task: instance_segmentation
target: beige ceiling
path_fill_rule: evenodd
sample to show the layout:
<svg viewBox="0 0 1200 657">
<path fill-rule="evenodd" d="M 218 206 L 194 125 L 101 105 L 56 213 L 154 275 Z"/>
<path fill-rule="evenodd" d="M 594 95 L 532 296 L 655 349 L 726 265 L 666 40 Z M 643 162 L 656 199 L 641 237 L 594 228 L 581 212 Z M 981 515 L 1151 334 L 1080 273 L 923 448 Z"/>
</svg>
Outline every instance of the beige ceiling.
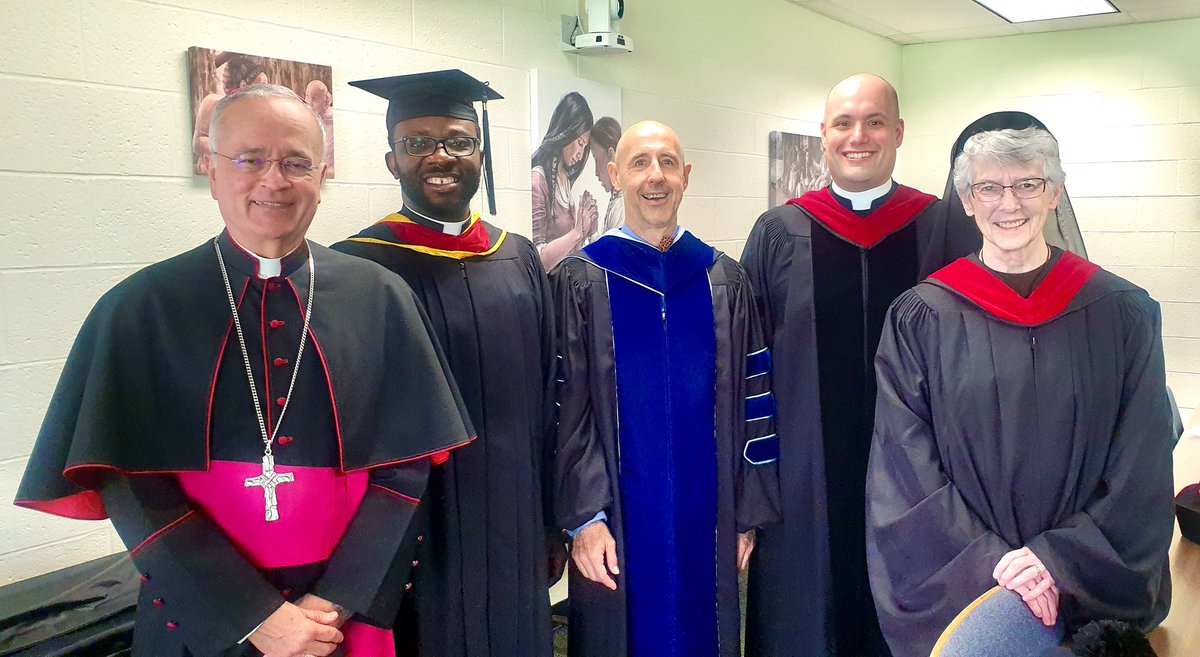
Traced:
<svg viewBox="0 0 1200 657">
<path fill-rule="evenodd" d="M 1135 23 L 1194 18 L 1200 18 L 1200 0 L 1109 0 L 1121 13 L 1015 24 L 1011 24 L 971 0 L 785 0 L 843 23 L 884 37 L 899 44 L 909 44 L 1100 27 Z"/>
</svg>

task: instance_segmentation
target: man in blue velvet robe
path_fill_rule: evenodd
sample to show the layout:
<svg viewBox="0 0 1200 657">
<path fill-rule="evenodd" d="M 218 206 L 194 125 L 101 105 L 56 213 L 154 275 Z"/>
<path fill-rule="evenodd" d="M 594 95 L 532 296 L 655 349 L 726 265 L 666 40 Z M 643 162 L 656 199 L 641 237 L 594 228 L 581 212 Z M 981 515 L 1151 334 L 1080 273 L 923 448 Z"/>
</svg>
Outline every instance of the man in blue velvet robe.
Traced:
<svg viewBox="0 0 1200 657">
<path fill-rule="evenodd" d="M 646 122 L 633 126 L 621 139 L 609 172 L 625 200 L 626 223 L 562 262 L 550 275 L 557 303 L 560 344 L 560 414 L 555 476 L 555 508 L 558 522 L 572 536 L 570 654 L 585 657 L 733 657 L 740 654 L 737 572 L 748 564 L 756 529 L 778 518 L 777 440 L 774 434 L 769 352 L 765 350 L 747 277 L 737 263 L 678 226 L 678 209 L 691 172 L 675 132 L 660 123 Z"/>
</svg>

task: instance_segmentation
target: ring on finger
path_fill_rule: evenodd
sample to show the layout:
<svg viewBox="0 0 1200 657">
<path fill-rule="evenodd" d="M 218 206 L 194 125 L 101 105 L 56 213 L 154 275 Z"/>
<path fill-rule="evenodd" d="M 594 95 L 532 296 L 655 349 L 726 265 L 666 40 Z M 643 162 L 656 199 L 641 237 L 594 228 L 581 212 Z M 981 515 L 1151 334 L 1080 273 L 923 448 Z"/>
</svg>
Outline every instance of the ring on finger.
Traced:
<svg viewBox="0 0 1200 657">
<path fill-rule="evenodd" d="M 1040 578 L 1044 571 L 1044 567 L 1040 564 L 1035 564 L 1033 567 L 1035 571 L 1035 578 Z"/>
</svg>

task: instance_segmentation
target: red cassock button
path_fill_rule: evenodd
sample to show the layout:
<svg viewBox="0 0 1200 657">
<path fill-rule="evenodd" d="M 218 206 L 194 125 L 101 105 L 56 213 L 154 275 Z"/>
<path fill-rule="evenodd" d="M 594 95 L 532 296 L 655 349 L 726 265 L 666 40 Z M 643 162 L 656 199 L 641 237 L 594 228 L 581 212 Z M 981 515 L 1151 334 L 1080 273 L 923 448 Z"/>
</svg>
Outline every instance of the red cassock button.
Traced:
<svg viewBox="0 0 1200 657">
<path fill-rule="evenodd" d="M 290 436 L 281 436 L 277 439 L 280 445 L 286 445 L 292 442 L 294 438 Z"/>
<path fill-rule="evenodd" d="M 281 595 L 286 598 L 290 598 L 292 594 L 292 590 L 290 588 L 286 588 L 281 591 Z"/>
<path fill-rule="evenodd" d="M 272 329 L 277 329 L 282 327 L 286 325 L 285 321 L 276 319 L 269 322 L 269 327 Z"/>
<path fill-rule="evenodd" d="M 274 366 L 279 367 L 285 366 L 289 363 L 288 359 L 282 358 L 275 358 L 273 362 Z"/>
<path fill-rule="evenodd" d="M 166 627 L 173 630 L 178 628 L 179 626 L 177 622 L 173 621 L 168 621 L 170 622 L 166 623 Z"/>
<path fill-rule="evenodd" d="M 281 407 L 285 405 L 287 400 L 286 397 L 280 397 L 276 399 L 276 404 Z"/>
<path fill-rule="evenodd" d="M 404 586 L 404 590 L 407 591 L 411 590 L 413 588 L 413 584 L 410 582 Z"/>
<path fill-rule="evenodd" d="M 154 606 L 164 606 L 165 602 L 162 598 L 156 598 L 152 601 Z"/>
<path fill-rule="evenodd" d="M 148 582 L 149 580 L 149 575 L 147 574 L 140 574 L 140 580 L 143 584 Z"/>
<path fill-rule="evenodd" d="M 276 290 L 280 289 L 281 285 L 280 284 L 275 282 L 272 282 L 268 284 L 268 289 L 272 291 L 276 291 Z"/>
</svg>

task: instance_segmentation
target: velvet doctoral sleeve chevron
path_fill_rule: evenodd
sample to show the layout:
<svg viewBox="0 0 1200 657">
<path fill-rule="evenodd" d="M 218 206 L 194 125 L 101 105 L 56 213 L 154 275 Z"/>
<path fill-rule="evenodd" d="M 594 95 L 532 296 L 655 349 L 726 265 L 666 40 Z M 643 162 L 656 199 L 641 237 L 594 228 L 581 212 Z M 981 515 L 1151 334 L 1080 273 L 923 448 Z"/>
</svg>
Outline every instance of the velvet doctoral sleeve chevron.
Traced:
<svg viewBox="0 0 1200 657">
<path fill-rule="evenodd" d="M 730 313 L 734 343 L 731 347 L 733 383 L 738 399 L 734 401 L 734 428 L 739 432 L 735 444 L 737 500 L 736 516 L 738 532 L 743 532 L 779 521 L 780 515 L 778 469 L 779 439 L 775 431 L 775 401 L 771 386 L 771 353 L 766 344 L 751 287 L 743 272 L 738 268 L 740 283 L 731 290 L 732 309 Z"/>
</svg>

